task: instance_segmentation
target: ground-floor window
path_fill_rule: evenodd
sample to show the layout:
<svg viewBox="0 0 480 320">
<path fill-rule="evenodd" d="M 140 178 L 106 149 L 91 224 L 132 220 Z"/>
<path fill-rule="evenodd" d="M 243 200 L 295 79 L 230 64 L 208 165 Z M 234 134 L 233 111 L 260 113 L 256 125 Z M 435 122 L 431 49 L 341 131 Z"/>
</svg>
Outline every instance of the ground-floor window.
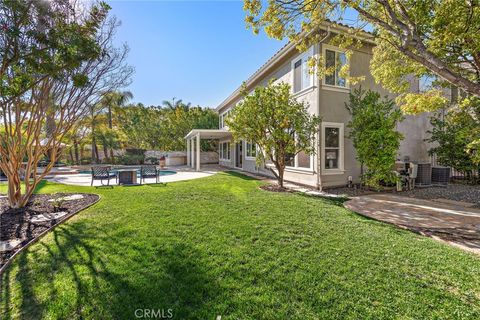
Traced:
<svg viewBox="0 0 480 320">
<path fill-rule="evenodd" d="M 257 152 L 257 148 L 255 143 L 246 141 L 245 144 L 246 154 L 246 158 L 256 158 Z"/>
<path fill-rule="evenodd" d="M 223 142 L 221 143 L 220 144 L 220 160 L 230 160 L 230 142 Z"/>
<path fill-rule="evenodd" d="M 323 122 L 322 125 L 322 156 L 323 170 L 328 173 L 329 172 L 334 173 L 343 171 L 344 161 L 344 123 L 337 123 Z"/>
<path fill-rule="evenodd" d="M 293 154 L 286 154 L 285 161 L 287 167 L 293 168 L 308 169 L 312 169 L 312 167 L 313 159 L 312 161 L 313 156 L 302 151 L 295 155 Z"/>
</svg>

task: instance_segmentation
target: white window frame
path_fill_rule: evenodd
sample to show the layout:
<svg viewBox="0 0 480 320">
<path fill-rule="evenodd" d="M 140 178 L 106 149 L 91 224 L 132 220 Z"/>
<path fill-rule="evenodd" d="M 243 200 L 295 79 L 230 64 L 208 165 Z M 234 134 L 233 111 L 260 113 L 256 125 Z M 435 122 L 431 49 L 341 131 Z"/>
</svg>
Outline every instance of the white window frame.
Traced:
<svg viewBox="0 0 480 320">
<path fill-rule="evenodd" d="M 230 114 L 231 110 L 231 108 L 227 109 L 227 110 L 220 114 L 219 119 L 219 129 L 222 129 L 226 127 L 225 122 L 225 118 Z"/>
<path fill-rule="evenodd" d="M 248 142 L 245 139 L 244 144 L 245 156 L 245 160 L 256 160 L 256 156 L 250 156 L 248 155 L 249 147 L 248 149 L 248 144 L 253 145 L 255 149 L 256 155 L 258 154 L 258 148 L 256 144 Z"/>
<path fill-rule="evenodd" d="M 298 164 L 298 152 L 294 157 L 294 166 L 285 166 L 286 170 L 291 171 L 300 171 L 313 172 L 314 168 L 313 166 L 314 160 L 314 155 L 312 154 L 309 155 L 310 159 L 310 167 L 299 167 Z"/>
<path fill-rule="evenodd" d="M 231 146 L 230 141 L 222 141 L 220 142 L 219 143 L 219 160 L 224 161 L 231 161 Z M 225 158 L 225 154 L 223 154 L 223 144 L 225 144 L 225 143 L 228 145 L 227 150 L 228 158 Z"/>
<path fill-rule="evenodd" d="M 335 91 L 349 91 L 350 89 L 350 85 L 348 79 L 346 79 L 345 87 L 336 85 L 327 84 L 326 82 L 326 78 L 325 74 L 322 78 L 322 86 L 326 89 L 334 90 Z M 324 59 L 324 63 L 326 64 L 326 50 L 333 51 L 336 53 L 341 53 L 345 54 L 345 50 L 343 50 L 337 47 L 330 45 L 326 44 L 322 44 L 322 55 Z M 349 61 L 347 57 L 346 58 L 347 63 L 348 65 Z M 335 61 L 337 60 L 335 56 Z M 350 76 L 350 72 L 349 75 L 347 76 Z"/>
<path fill-rule="evenodd" d="M 342 174 L 345 172 L 344 167 L 344 123 L 326 122 L 322 122 L 321 127 L 321 134 L 322 138 L 321 149 L 321 158 L 322 174 L 328 175 L 329 174 Z M 326 150 L 325 141 L 326 139 L 325 128 L 339 128 L 339 151 L 338 168 L 332 169 L 327 169 L 325 165 L 326 165 L 325 158 L 325 148 Z"/>
<path fill-rule="evenodd" d="M 296 92 L 294 91 L 295 81 L 294 64 L 300 60 L 302 60 L 302 73 L 303 71 L 303 66 L 305 62 L 307 69 L 308 67 L 308 60 L 309 58 L 314 56 L 314 46 L 311 46 L 307 51 L 299 55 L 294 59 L 291 62 L 291 66 L 292 82 L 291 86 L 292 94 L 294 95 L 298 95 L 307 91 L 315 87 L 315 72 L 311 73 L 309 73 L 310 79 L 310 85 L 307 87 L 303 87 L 303 75 L 301 79 L 302 85 L 302 89 Z"/>
</svg>

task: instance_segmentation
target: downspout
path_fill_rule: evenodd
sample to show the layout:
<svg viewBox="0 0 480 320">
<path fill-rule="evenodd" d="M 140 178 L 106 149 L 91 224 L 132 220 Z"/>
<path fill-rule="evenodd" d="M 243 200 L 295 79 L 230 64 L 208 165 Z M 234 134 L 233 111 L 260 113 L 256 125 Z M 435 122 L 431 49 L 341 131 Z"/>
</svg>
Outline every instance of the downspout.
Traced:
<svg viewBox="0 0 480 320">
<path fill-rule="evenodd" d="M 321 125 L 318 130 L 317 137 L 317 189 L 322 192 L 321 170 L 322 161 L 321 156 Z M 318 116 L 320 116 L 320 97 L 321 83 L 321 79 L 322 78 L 317 75 L 317 89 L 318 87 L 317 100 Z M 331 31 L 330 30 L 330 26 L 328 26 L 327 29 L 327 34 L 319 41 L 318 45 L 319 55 L 321 54 L 321 48 L 322 42 L 326 40 L 330 35 Z"/>
</svg>

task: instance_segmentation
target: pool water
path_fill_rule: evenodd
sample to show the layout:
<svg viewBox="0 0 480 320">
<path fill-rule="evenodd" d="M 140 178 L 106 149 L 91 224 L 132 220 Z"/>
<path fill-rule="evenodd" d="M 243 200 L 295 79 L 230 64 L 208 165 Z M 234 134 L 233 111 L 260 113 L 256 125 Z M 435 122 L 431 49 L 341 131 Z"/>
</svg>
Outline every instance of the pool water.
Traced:
<svg viewBox="0 0 480 320">
<path fill-rule="evenodd" d="M 171 170 L 160 170 L 159 173 L 160 176 L 164 176 L 176 174 L 178 172 Z M 77 171 L 81 174 L 90 174 L 92 173 L 91 170 L 79 170 L 81 171 Z M 140 176 L 140 169 L 136 169 L 137 171 L 137 176 Z M 116 169 L 112 169 L 111 171 L 112 173 L 116 173 L 117 171 Z"/>
</svg>

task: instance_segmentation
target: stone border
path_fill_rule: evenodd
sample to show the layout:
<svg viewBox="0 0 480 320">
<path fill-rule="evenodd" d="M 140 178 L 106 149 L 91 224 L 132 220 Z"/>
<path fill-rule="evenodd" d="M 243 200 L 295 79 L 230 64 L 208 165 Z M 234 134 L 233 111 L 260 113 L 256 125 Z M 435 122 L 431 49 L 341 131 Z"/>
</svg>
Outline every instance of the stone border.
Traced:
<svg viewBox="0 0 480 320">
<path fill-rule="evenodd" d="M 39 241 L 41 239 L 48 233 L 61 224 L 67 221 L 78 213 L 87 209 L 98 203 L 101 199 L 101 195 L 93 193 L 89 193 L 98 197 L 95 201 L 85 207 L 73 212 L 62 219 L 41 233 L 36 237 L 32 239 L 26 244 L 20 248 L 10 257 L 0 269 L 0 285 L 2 282 L 2 276 L 5 271 L 10 265 L 13 262 L 14 258 L 32 245 Z"/>
</svg>

